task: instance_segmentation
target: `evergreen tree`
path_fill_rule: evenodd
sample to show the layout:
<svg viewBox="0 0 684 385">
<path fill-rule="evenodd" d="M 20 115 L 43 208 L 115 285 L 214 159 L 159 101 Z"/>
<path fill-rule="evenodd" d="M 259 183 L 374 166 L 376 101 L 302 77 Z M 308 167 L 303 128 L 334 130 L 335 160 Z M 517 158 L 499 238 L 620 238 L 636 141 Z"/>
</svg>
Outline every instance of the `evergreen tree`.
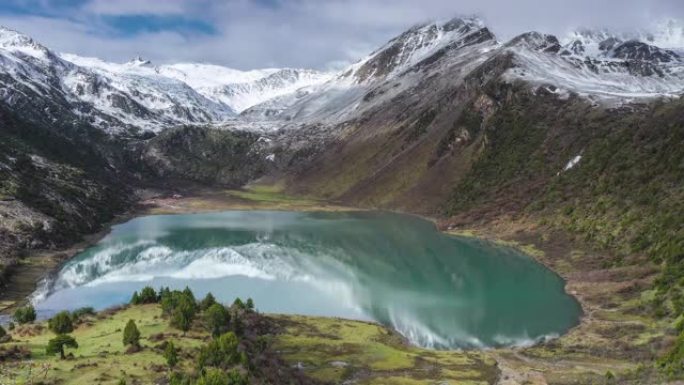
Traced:
<svg viewBox="0 0 684 385">
<path fill-rule="evenodd" d="M 188 313 L 177 307 L 173 312 L 171 320 L 171 325 L 176 328 L 186 333 L 190 328 L 192 324 L 192 319 L 188 315 Z"/>
<path fill-rule="evenodd" d="M 139 298 L 141 304 L 148 304 L 157 303 L 159 299 L 158 300 L 157 294 L 153 288 L 149 286 L 147 286 L 142 289 Z"/>
<path fill-rule="evenodd" d="M 13 317 L 16 322 L 20 324 L 24 324 L 34 322 L 36 318 L 36 314 L 35 309 L 32 305 L 28 305 L 28 306 L 17 308 L 15 312 Z"/>
<path fill-rule="evenodd" d="M 245 360 L 242 353 L 238 351 L 239 341 L 236 335 L 232 332 L 228 332 L 211 341 L 211 342 L 202 348 L 201 348 L 198 359 L 198 365 L 200 369 L 210 366 L 225 369 L 229 368 Z"/>
<path fill-rule="evenodd" d="M 213 305 L 217 303 L 217 302 L 214 296 L 209 292 L 201 302 L 200 305 L 201 310 L 204 311 L 208 309 Z"/>
<path fill-rule="evenodd" d="M 236 298 L 232 306 L 233 307 L 239 310 L 243 310 L 245 309 L 245 305 L 243 301 L 239 298 Z"/>
<path fill-rule="evenodd" d="M 189 330 L 196 313 L 196 304 L 193 297 L 188 296 L 184 291 L 179 297 L 176 305 L 172 313 L 171 325 L 185 332 Z"/>
<path fill-rule="evenodd" d="M 141 347 L 139 342 L 140 338 L 140 333 L 134 321 L 133 320 L 129 320 L 124 329 L 123 334 L 123 342 L 124 346 L 128 346 L 128 345 L 136 347 Z"/>
<path fill-rule="evenodd" d="M 56 334 L 60 335 L 70 333 L 73 331 L 73 324 L 71 314 L 67 311 L 62 311 L 49 320 L 48 325 L 49 329 Z"/>
<path fill-rule="evenodd" d="M 176 348 L 172 341 L 168 341 L 168 343 L 167 343 L 163 354 L 168 366 L 172 369 L 173 368 L 177 365 L 178 361 L 178 357 Z"/>
<path fill-rule="evenodd" d="M 253 311 L 255 308 L 254 302 L 253 302 L 252 298 L 248 298 L 245 305 L 248 310 Z"/>
<path fill-rule="evenodd" d="M 138 305 L 141 304 L 140 296 L 139 295 L 137 291 L 134 291 L 134 292 L 130 301 L 130 304 L 134 305 Z"/>
<path fill-rule="evenodd" d="M 78 348 L 78 344 L 74 338 L 65 334 L 61 334 L 50 340 L 46 348 L 46 353 L 50 355 L 59 353 L 62 360 L 66 358 L 64 351 L 64 347 Z"/>
<path fill-rule="evenodd" d="M 205 315 L 205 320 L 208 331 L 209 329 L 215 338 L 229 330 L 230 322 L 230 315 L 225 307 L 217 303 L 215 303 L 206 310 Z"/>
<path fill-rule="evenodd" d="M 194 295 L 190 288 L 186 286 L 182 293 L 185 296 L 194 304 L 196 304 L 196 300 Z"/>
</svg>

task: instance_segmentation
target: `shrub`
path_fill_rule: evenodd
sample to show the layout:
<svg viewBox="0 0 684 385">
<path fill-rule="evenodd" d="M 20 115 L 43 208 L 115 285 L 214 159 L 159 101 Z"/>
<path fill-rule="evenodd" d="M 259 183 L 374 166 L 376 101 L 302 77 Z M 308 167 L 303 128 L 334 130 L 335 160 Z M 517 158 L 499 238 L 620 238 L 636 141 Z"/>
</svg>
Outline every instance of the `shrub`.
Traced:
<svg viewBox="0 0 684 385">
<path fill-rule="evenodd" d="M 670 375 L 678 375 L 684 373 L 684 332 L 680 334 L 671 350 L 666 354 L 658 360 L 658 365 L 663 369 Z"/>
<path fill-rule="evenodd" d="M 22 324 L 30 323 L 36 321 L 36 314 L 35 309 L 32 305 L 28 305 L 28 306 L 17 308 L 14 314 L 14 319 L 17 323 Z"/>
<path fill-rule="evenodd" d="M 76 310 L 75 310 L 71 313 L 72 319 L 75 322 L 79 320 L 82 317 L 86 315 L 94 315 L 95 313 L 94 308 L 92 307 L 83 307 Z"/>
<path fill-rule="evenodd" d="M 0 338 L 5 337 L 7 334 L 6 330 L 1 326 L 0 327 Z"/>
<path fill-rule="evenodd" d="M 124 329 L 123 334 L 123 342 L 124 346 L 129 346 L 139 347 L 140 333 L 134 321 L 133 320 L 129 320 Z"/>
<path fill-rule="evenodd" d="M 141 304 L 140 296 L 139 295 L 137 291 L 134 291 L 134 292 L 130 301 L 130 304 L 134 305 L 138 305 Z"/>
<path fill-rule="evenodd" d="M 50 355 L 59 353 L 61 359 L 65 359 L 64 349 L 65 347 L 78 348 L 78 344 L 74 338 L 65 334 L 61 334 L 56 337 L 50 340 L 46 348 L 46 353 Z"/>
<path fill-rule="evenodd" d="M 70 313 L 66 311 L 62 311 L 49 320 L 48 325 L 49 329 L 58 335 L 70 333 L 73 331 L 73 325 L 72 318 Z"/>
<path fill-rule="evenodd" d="M 237 336 L 232 332 L 228 332 L 213 340 L 200 350 L 198 361 L 199 368 L 203 368 L 209 366 L 220 368 L 229 368 L 242 361 L 246 361 L 243 354 L 238 351 L 239 342 Z"/>
<path fill-rule="evenodd" d="M 232 370 L 226 373 L 216 369 L 210 369 L 205 372 L 198 380 L 195 385 L 244 385 L 248 384 L 247 378 L 237 370 Z"/>
<path fill-rule="evenodd" d="M 9 322 L 8 329 L 9 330 L 11 331 L 15 329 L 16 326 L 14 322 Z"/>
<path fill-rule="evenodd" d="M 229 330 L 230 319 L 230 315 L 225 307 L 217 303 L 215 303 L 206 310 L 205 315 L 205 320 L 207 328 L 215 338 L 224 333 Z"/>
</svg>

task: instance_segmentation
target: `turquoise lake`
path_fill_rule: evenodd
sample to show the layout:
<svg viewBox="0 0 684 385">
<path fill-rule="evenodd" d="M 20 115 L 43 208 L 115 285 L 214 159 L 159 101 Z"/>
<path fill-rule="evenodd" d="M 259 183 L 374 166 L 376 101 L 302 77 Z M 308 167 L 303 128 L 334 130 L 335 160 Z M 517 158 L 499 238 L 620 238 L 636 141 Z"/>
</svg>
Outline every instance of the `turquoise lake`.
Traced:
<svg viewBox="0 0 684 385">
<path fill-rule="evenodd" d="M 100 309 L 128 302 L 133 291 L 145 286 L 181 288 L 189 286 L 199 298 L 210 291 L 221 301 L 230 302 L 237 297 L 252 298 L 261 312 L 333 316 L 376 321 L 394 328 L 414 344 L 436 349 L 475 348 L 529 344 L 562 334 L 579 322 L 581 309 L 576 300 L 565 292 L 563 279 L 527 256 L 511 249 L 476 240 L 450 236 L 438 232 L 432 223 L 412 216 L 379 212 L 306 213 L 301 212 L 232 211 L 221 213 L 141 217 L 113 227 L 109 235 L 71 260 L 33 296 L 39 314 L 51 314 L 59 310 L 90 306 Z"/>
</svg>

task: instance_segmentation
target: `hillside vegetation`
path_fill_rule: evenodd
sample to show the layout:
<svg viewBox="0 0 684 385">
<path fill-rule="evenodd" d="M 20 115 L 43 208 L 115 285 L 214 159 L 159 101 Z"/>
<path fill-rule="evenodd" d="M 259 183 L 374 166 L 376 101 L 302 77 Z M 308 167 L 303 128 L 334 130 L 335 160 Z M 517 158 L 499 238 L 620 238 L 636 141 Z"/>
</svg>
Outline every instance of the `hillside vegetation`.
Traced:
<svg viewBox="0 0 684 385">
<path fill-rule="evenodd" d="M 492 384 L 498 376 L 494 361 L 480 353 L 436 352 L 410 347 L 395 333 L 376 324 L 356 321 L 296 316 L 262 315 L 255 311 L 250 299 L 244 303 L 238 299 L 230 306 L 217 305 L 210 295 L 200 301 L 192 300 L 186 304 L 196 308 L 189 311 L 189 324 L 180 321 L 186 299 L 193 297 L 191 291 L 176 292 L 148 288 L 134 295 L 131 305 L 96 313 L 86 308 L 66 315 L 74 328 L 66 334 L 75 340 L 78 347 L 65 347 L 65 359 L 45 350 L 56 337 L 54 330 L 58 315 L 48 322 L 22 324 L 9 331 L 0 344 L 0 380 L 20 384 L 40 383 L 47 384 L 176 384 L 181 385 L 296 384 L 340 383 L 347 380 L 362 384 L 431 384 L 437 381 L 453 381 L 460 384 Z"/>
</svg>

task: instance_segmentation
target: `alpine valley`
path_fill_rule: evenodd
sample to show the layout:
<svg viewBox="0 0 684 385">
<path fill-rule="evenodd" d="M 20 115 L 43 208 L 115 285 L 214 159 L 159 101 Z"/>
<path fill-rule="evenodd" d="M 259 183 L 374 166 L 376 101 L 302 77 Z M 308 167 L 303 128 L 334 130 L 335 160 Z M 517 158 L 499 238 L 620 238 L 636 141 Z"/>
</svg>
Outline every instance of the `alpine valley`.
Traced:
<svg viewBox="0 0 684 385">
<path fill-rule="evenodd" d="M 464 237 L 478 237 L 520 249 L 564 278 L 567 291 L 579 300 L 583 312 L 582 321 L 565 335 L 522 346 L 453 353 L 469 359 L 468 363 L 433 364 L 440 351 L 411 358 L 411 382 L 388 380 L 402 371 L 368 367 L 340 369 L 340 379 L 310 362 L 316 378 L 326 383 L 433 383 L 434 370 L 476 373 L 458 383 L 538 384 L 637 384 L 674 383 L 684 377 L 684 99 L 684 25 L 668 20 L 656 30 L 629 34 L 600 30 L 580 30 L 562 38 L 534 31 L 501 42 L 479 18 L 462 17 L 413 27 L 339 73 L 290 68 L 243 71 L 202 63 L 155 64 L 140 58 L 120 64 L 53 51 L 20 32 L 0 27 L 0 257 L 5 305 L 12 307 L 22 285 L 33 289 L 39 277 L 24 283 L 23 278 L 73 254 L 73 246 L 117 220 L 150 211 L 150 201 L 170 213 L 206 211 L 206 200 L 230 200 L 229 206 L 289 209 L 335 207 L 395 211 L 433 218 L 440 230 Z M 305 330 L 301 318 L 281 321 L 286 329 Z M 319 342 L 310 346 L 336 357 Z M 329 320 L 319 319 L 321 331 Z"/>
</svg>

